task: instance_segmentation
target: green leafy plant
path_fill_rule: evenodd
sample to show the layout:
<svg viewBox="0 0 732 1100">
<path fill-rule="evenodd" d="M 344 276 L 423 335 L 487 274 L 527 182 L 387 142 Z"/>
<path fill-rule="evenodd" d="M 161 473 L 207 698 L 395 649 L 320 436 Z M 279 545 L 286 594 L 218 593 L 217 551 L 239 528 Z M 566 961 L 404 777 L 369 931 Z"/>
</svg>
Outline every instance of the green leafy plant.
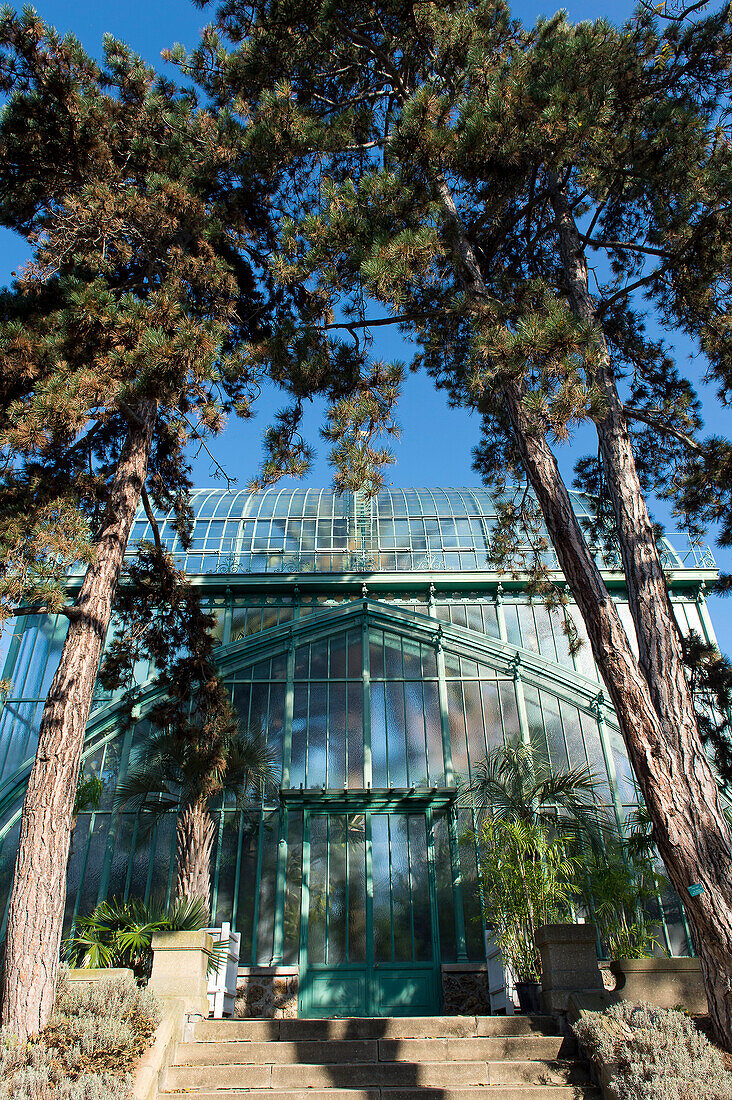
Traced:
<svg viewBox="0 0 732 1100">
<path fill-rule="evenodd" d="M 577 881 L 580 905 L 590 914 L 598 929 L 599 939 L 608 958 L 647 958 L 657 953 L 661 946 L 658 936 L 659 919 L 652 914 L 658 909 L 658 893 L 668 885 L 655 869 L 652 851 L 647 854 L 641 852 L 638 841 L 632 844 L 616 834 L 606 836 L 603 850 L 584 849 Z"/>
<path fill-rule="evenodd" d="M 597 782 L 590 768 L 552 769 L 547 762 L 539 758 L 530 746 L 520 741 L 495 748 L 474 767 L 472 780 L 461 787 L 460 802 L 464 805 L 471 805 L 494 822 L 511 821 L 537 825 L 548 832 L 574 838 L 580 835 L 586 840 L 598 842 L 609 825 L 607 812 L 598 795 Z"/>
<path fill-rule="evenodd" d="M 83 968 L 99 968 L 117 967 L 130 968 L 138 980 L 148 979 L 152 966 L 151 936 L 157 931 L 195 931 L 205 928 L 208 923 L 208 911 L 200 898 L 184 898 L 167 907 L 157 902 L 145 903 L 137 898 L 124 901 L 112 899 L 101 903 L 87 916 L 78 918 L 73 934 L 65 942 L 65 953 L 70 965 Z"/>
<path fill-rule="evenodd" d="M 491 927 L 506 964 L 510 967 L 517 981 L 541 981 L 540 959 L 535 941 L 535 932 L 539 925 L 550 922 L 566 920 L 570 915 L 578 864 L 567 852 L 561 841 L 536 822 L 485 819 L 479 831 L 480 869 L 486 926 Z"/>
</svg>

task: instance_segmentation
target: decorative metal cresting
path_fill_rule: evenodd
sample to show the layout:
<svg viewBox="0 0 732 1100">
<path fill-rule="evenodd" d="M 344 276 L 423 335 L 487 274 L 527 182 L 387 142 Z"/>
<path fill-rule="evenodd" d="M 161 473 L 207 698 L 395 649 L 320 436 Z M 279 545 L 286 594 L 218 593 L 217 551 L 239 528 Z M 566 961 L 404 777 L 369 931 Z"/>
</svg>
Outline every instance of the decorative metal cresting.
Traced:
<svg viewBox="0 0 732 1100">
<path fill-rule="evenodd" d="M 352 567 L 358 571 L 372 570 L 377 567 L 378 551 L 377 525 L 375 519 L 373 498 L 368 496 L 363 490 L 357 490 L 352 495 L 352 512 L 353 548 Z"/>
</svg>

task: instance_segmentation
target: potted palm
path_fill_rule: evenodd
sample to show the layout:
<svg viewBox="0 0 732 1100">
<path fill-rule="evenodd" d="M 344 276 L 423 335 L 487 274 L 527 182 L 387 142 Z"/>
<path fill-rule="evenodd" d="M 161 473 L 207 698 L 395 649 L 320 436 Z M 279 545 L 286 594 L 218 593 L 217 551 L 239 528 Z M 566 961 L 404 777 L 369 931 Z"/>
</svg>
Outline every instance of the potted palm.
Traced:
<svg viewBox="0 0 732 1100">
<path fill-rule="evenodd" d="M 534 938 L 539 925 L 565 920 L 570 910 L 578 864 L 567 852 L 562 841 L 536 822 L 501 820 L 494 821 L 485 818 L 479 830 L 480 870 L 486 924 L 492 926 L 495 939 L 506 965 L 513 974 L 521 1011 L 527 1014 L 540 1012 L 541 959 Z"/>
<path fill-rule="evenodd" d="M 583 848 L 600 849 L 608 824 L 607 812 L 598 799 L 596 781 L 589 767 L 553 770 L 533 752 L 532 748 L 521 741 L 492 750 L 474 769 L 471 781 L 462 785 L 458 802 L 474 809 L 480 823 L 478 832 L 486 925 L 492 928 L 506 964 L 513 973 L 522 1012 L 539 1011 L 540 959 L 534 940 L 535 929 L 544 922 L 566 919 L 571 910 L 573 889 L 579 864 L 577 856 Z"/>
</svg>

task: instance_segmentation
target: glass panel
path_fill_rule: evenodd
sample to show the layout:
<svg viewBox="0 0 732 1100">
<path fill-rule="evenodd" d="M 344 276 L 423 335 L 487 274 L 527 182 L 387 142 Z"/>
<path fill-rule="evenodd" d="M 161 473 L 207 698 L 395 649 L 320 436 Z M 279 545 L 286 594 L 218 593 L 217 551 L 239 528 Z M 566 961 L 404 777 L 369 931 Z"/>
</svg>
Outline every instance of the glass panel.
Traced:
<svg viewBox="0 0 732 1100">
<path fill-rule="evenodd" d="M 366 953 L 366 907 L 365 848 L 365 818 L 361 815 L 352 815 L 348 819 L 348 960 L 352 963 L 365 961 Z"/>
<path fill-rule="evenodd" d="M 275 811 L 262 815 L 262 860 L 258 899 L 259 905 L 258 914 L 256 962 L 260 965 L 268 965 L 272 957 L 273 943 L 277 851 L 278 839 L 278 823 L 279 813 Z"/>
<path fill-rule="evenodd" d="M 371 819 L 372 837 L 374 953 L 375 961 L 390 961 L 392 957 L 391 940 L 391 924 L 390 850 L 389 845 L 388 816 L 384 814 L 372 814 Z"/>
<path fill-rule="evenodd" d="M 327 942 L 327 960 L 329 965 L 337 965 L 346 961 L 347 951 L 347 819 L 345 815 L 331 815 L 329 819 L 329 876 Z"/>
<path fill-rule="evenodd" d="M 547 742 L 540 703 L 538 690 L 531 685 L 525 684 L 523 686 L 531 746 L 538 759 L 545 761 L 549 758 Z"/>
<path fill-rule="evenodd" d="M 503 732 L 498 695 L 498 684 L 493 681 L 481 681 L 480 687 L 485 735 L 484 753 L 499 747 L 503 744 Z M 472 754 L 473 750 L 471 746 L 471 762 L 476 762 Z"/>
<path fill-rule="evenodd" d="M 347 717 L 348 787 L 359 788 L 363 787 L 363 720 L 362 716 L 363 702 L 363 690 L 361 682 L 347 684 L 347 698 L 348 710 Z"/>
<path fill-rule="evenodd" d="M 520 730 L 515 687 L 514 683 L 506 681 L 499 681 L 499 694 L 502 712 L 504 735 L 506 742 L 511 742 L 520 738 Z"/>
<path fill-rule="evenodd" d="M 453 766 L 456 776 L 467 777 L 468 771 L 468 762 L 466 740 L 465 722 L 463 710 L 463 686 L 461 682 L 447 682 L 448 715 L 450 734 L 450 742 Z"/>
<path fill-rule="evenodd" d="M 327 882 L 327 859 L 328 855 L 327 836 L 328 818 L 324 815 L 312 815 L 310 821 L 310 869 L 308 925 L 308 962 L 312 964 L 325 963 L 326 937 Z"/>
<path fill-rule="evenodd" d="M 307 773 L 306 784 L 308 788 L 326 786 L 326 732 L 327 710 L 327 685 L 323 683 L 311 683 L 310 690 L 309 711 L 307 733 L 308 746 L 307 755 Z"/>
<path fill-rule="evenodd" d="M 388 784 L 392 787 L 407 787 L 406 742 L 406 734 L 403 684 L 399 682 L 386 682 L 385 687 L 385 696 L 387 731 L 388 757 Z"/>
<path fill-rule="evenodd" d="M 285 900 L 283 961 L 287 966 L 298 963 L 299 953 L 300 921 L 302 882 L 302 851 L 303 813 L 291 811 L 288 816 L 288 845 Z"/>
<path fill-rule="evenodd" d="M 329 688 L 328 745 L 328 773 L 327 784 L 329 788 L 342 788 L 346 786 L 346 683 L 330 683 Z"/>
<path fill-rule="evenodd" d="M 404 683 L 406 711 L 406 722 L 408 777 L 407 781 L 410 786 L 428 786 L 428 776 L 425 733 L 425 721 L 422 685 L 420 681 L 410 681 Z"/>
<path fill-rule="evenodd" d="M 468 958 L 475 961 L 485 959 L 482 925 L 480 887 L 477 872 L 476 855 L 472 811 L 468 809 L 458 811 L 458 831 L 462 888 Z"/>
<path fill-rule="evenodd" d="M 372 766 L 372 786 L 377 787 L 388 787 L 387 756 L 386 728 L 384 683 L 371 683 L 371 744 Z"/>
<path fill-rule="evenodd" d="M 290 782 L 292 787 L 304 786 L 305 776 L 307 715 L 308 701 L 308 684 L 295 684 L 294 689 L 292 733 L 292 749 Z"/>
<path fill-rule="evenodd" d="M 451 866 L 447 823 L 444 810 L 439 812 L 433 820 L 433 839 L 438 917 L 441 958 L 443 962 L 454 962 L 456 958 L 456 949 Z"/>
<path fill-rule="evenodd" d="M 346 635 L 342 634 L 330 639 L 330 678 L 345 679 L 346 673 Z"/>
<path fill-rule="evenodd" d="M 239 836 L 239 814 L 233 811 L 227 811 L 224 816 L 224 826 L 222 840 L 218 849 L 219 855 L 219 862 L 216 895 L 216 907 L 212 915 L 212 926 L 220 925 L 224 921 L 232 921 L 236 864 Z M 216 815 L 217 825 L 218 832 L 218 815 Z"/>
<path fill-rule="evenodd" d="M 432 960 L 432 936 L 428 863 L 426 837 L 426 821 L 424 815 L 409 815 L 409 833 L 411 880 L 413 913 L 414 957 L 417 962 Z"/>
<path fill-rule="evenodd" d="M 244 813 L 240 817 L 241 850 L 239 869 L 239 881 L 237 901 L 236 930 L 241 933 L 240 960 L 242 965 L 250 965 L 252 961 L 252 942 L 254 915 L 256 900 L 256 877 L 257 857 L 260 827 L 259 814 Z"/>
<path fill-rule="evenodd" d="M 426 742 L 429 764 L 429 777 L 431 785 L 442 786 L 444 782 L 444 767 L 441 720 L 438 685 L 435 681 L 423 683 L 424 707 Z"/>
<path fill-rule="evenodd" d="M 412 960 L 412 907 L 408 841 L 408 815 L 389 814 L 391 861 L 391 881 L 393 896 L 393 922 L 394 962 L 404 962 Z"/>
<path fill-rule="evenodd" d="M 553 770 L 558 771 L 566 769 L 568 765 L 568 756 L 563 733 L 559 709 L 559 703 L 558 698 L 543 690 L 540 695 L 550 761 Z"/>
</svg>

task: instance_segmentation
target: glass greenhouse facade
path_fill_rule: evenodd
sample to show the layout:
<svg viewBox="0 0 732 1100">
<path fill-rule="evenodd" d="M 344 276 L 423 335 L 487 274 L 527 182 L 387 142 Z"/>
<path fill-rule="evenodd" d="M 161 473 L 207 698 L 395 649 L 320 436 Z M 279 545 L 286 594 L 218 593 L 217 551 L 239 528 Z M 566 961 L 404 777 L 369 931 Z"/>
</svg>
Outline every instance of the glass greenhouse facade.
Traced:
<svg viewBox="0 0 732 1100">
<path fill-rule="evenodd" d="M 634 784 L 614 712 L 607 702 L 587 643 L 572 657 L 559 615 L 528 597 L 520 569 L 500 578 L 489 562 L 496 503 L 485 489 L 390 489 L 373 500 L 323 490 L 274 488 L 257 494 L 206 489 L 195 493 L 196 527 L 188 554 L 177 547 L 170 517 L 160 517 L 162 537 L 199 586 L 217 619 L 218 660 L 243 725 L 263 728 L 280 774 L 279 796 L 244 812 L 226 803 L 217 806 L 212 901 L 212 923 L 228 921 L 241 935 L 242 974 L 294 976 L 300 1015 L 357 1015 L 435 1012 L 442 1007 L 445 973 L 478 973 L 486 959 L 471 808 L 456 807 L 456 788 L 493 747 L 521 739 L 555 769 L 588 764 L 599 779 L 601 793 L 621 823 L 636 801 Z M 121 731 L 116 700 L 98 690 L 87 730 L 84 769 L 103 778 L 104 793 L 98 810 L 80 815 L 74 835 L 68 875 L 67 927 L 104 897 L 170 896 L 174 870 L 175 813 L 165 815 L 151 831 L 137 812 L 113 810 L 114 786 L 149 729 L 145 715 L 157 697 L 154 680 L 147 666 L 137 668 L 138 698 L 133 728 Z M 6 896 L 18 834 L 20 809 L 43 705 L 66 629 L 63 616 L 18 618 L 3 635 L 0 667 L 10 686 L 0 717 L 0 889 Z M 676 540 L 663 542 L 671 596 L 681 627 L 714 641 L 703 586 L 717 575 L 709 550 Z M 665 946 L 674 954 L 690 953 L 684 917 L 673 897 L 659 900 Z M 598 562 L 631 638 L 632 630 L 621 568 L 598 552 Z M 133 530 L 133 542 L 149 536 L 142 514 Z M 576 511 L 587 514 L 587 501 L 575 494 Z"/>
</svg>

